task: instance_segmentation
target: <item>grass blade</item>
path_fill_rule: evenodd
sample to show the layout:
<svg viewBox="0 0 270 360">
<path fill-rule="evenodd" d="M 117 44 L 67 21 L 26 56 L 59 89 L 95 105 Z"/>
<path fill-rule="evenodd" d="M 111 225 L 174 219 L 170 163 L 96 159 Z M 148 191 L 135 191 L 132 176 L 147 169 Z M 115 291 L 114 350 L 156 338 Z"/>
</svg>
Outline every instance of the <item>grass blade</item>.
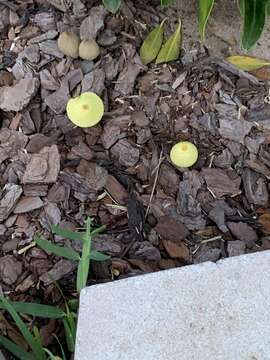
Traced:
<svg viewBox="0 0 270 360">
<path fill-rule="evenodd" d="M 38 304 L 34 303 L 20 302 L 15 302 L 9 301 L 9 302 L 17 312 L 27 314 L 32 316 L 48 318 L 55 319 L 57 319 L 65 317 L 65 312 L 58 308 L 53 306 Z M 5 305 L 0 301 L 0 309 L 5 309 Z"/>
<path fill-rule="evenodd" d="M 91 248 L 91 219 L 87 217 L 86 224 L 86 231 L 84 239 L 85 239 L 83 246 L 81 257 L 78 268 L 77 277 L 77 289 L 78 293 L 86 286 L 87 282 L 90 263 L 89 256 Z"/>
<path fill-rule="evenodd" d="M 63 321 L 65 332 L 65 336 L 68 348 L 68 350 L 72 353 L 76 352 L 75 351 L 75 339 L 74 334 L 70 327 L 69 322 L 68 323 L 67 319 L 63 319 Z"/>
<path fill-rule="evenodd" d="M 109 260 L 111 257 L 102 253 L 101 253 L 97 251 L 92 250 L 89 256 L 90 259 L 97 261 L 102 261 Z"/>
<path fill-rule="evenodd" d="M 71 240 L 80 241 L 84 241 L 84 233 L 74 232 L 70 230 L 61 228 L 57 226 L 53 226 L 51 227 L 53 234 L 55 234 Z"/>
<path fill-rule="evenodd" d="M 97 235 L 105 231 L 106 229 L 106 225 L 103 225 L 98 228 L 93 230 L 92 230 L 91 234 L 92 238 Z"/>
<path fill-rule="evenodd" d="M 67 360 L 65 354 L 63 347 L 58 337 L 54 334 L 53 335 L 53 336 L 56 340 L 59 345 L 59 346 L 61 350 L 63 360 Z"/>
<path fill-rule="evenodd" d="M 39 237 L 36 237 L 35 240 L 36 244 L 44 250 L 48 252 L 51 252 L 60 257 L 63 257 L 69 259 L 69 260 L 78 261 L 80 260 L 80 254 L 75 251 L 69 248 L 56 245 L 52 243 L 51 242 Z"/>
<path fill-rule="evenodd" d="M 62 360 L 60 357 L 53 355 L 51 351 L 45 348 L 44 350 L 49 356 L 49 360 Z"/>
<path fill-rule="evenodd" d="M 35 358 L 28 352 L 27 352 L 24 350 L 22 348 L 6 338 L 0 335 L 0 345 L 1 345 L 20 360 L 35 360 Z"/>
<path fill-rule="evenodd" d="M 31 348 L 33 352 L 36 357 L 36 360 L 46 360 L 46 356 L 45 355 L 43 349 L 40 345 L 35 339 L 24 323 L 21 318 L 11 304 L 3 297 L 0 298 L 5 307 L 5 310 L 8 311 L 11 316 L 12 317 L 23 336 Z"/>
<path fill-rule="evenodd" d="M 42 341 L 40 333 L 36 325 L 35 327 L 34 325 L 33 329 L 34 339 L 35 337 L 36 341 L 42 349 L 44 353 L 43 345 L 42 347 Z"/>
</svg>

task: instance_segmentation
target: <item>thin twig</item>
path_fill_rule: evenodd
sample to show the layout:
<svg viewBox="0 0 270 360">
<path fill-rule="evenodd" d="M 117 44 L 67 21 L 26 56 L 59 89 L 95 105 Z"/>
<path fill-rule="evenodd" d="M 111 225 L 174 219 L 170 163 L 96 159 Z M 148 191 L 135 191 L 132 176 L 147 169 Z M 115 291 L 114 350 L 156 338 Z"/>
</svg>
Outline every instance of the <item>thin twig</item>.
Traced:
<svg viewBox="0 0 270 360">
<path fill-rule="evenodd" d="M 213 237 L 208 239 L 202 240 L 200 243 L 192 253 L 192 255 L 195 255 L 202 245 L 207 243 L 219 240 L 224 241 L 223 237 L 220 235 Z"/>
<path fill-rule="evenodd" d="M 12 11 L 16 12 L 18 10 L 18 6 L 14 4 L 13 5 L 10 1 L 6 0 L 0 0 L 0 5 L 2 5 L 6 6 L 12 10 Z"/>
<path fill-rule="evenodd" d="M 155 190 L 157 183 L 159 172 L 160 167 L 164 159 L 163 158 L 163 148 L 160 153 L 159 161 L 157 166 L 155 170 L 156 172 L 155 178 L 149 202 L 145 215 L 145 219 L 146 218 L 149 212 L 151 203 L 152 201 Z"/>
</svg>

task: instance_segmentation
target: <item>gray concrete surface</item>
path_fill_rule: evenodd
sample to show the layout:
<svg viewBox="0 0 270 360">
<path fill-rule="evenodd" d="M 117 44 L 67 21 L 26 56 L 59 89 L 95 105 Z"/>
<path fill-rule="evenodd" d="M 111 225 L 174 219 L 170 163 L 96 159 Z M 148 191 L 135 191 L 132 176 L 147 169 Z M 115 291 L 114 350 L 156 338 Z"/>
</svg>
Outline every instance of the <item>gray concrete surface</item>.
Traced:
<svg viewBox="0 0 270 360">
<path fill-rule="evenodd" d="M 212 54 L 222 56 L 222 57 L 233 54 L 244 53 L 240 46 L 241 24 L 236 0 L 216 0 L 212 15 L 209 20 L 209 26 L 207 27 L 206 38 L 206 44 Z M 197 8 L 198 0 L 178 0 L 176 7 L 179 15 L 182 19 L 183 23 L 183 45 L 188 51 L 193 47 L 193 43 L 199 39 L 198 33 Z M 259 42 L 249 53 L 249 54 L 270 59 L 270 20 L 266 25 L 264 33 Z M 174 16 L 172 9 L 168 9 L 168 13 Z"/>
<path fill-rule="evenodd" d="M 5 360 L 5 358 L 0 349 L 0 360 Z"/>
<path fill-rule="evenodd" d="M 214 263 L 209 262 L 145 275 L 94 286 L 84 289 L 81 295 L 75 360 L 233 360 L 270 360 L 270 251 L 230 258 Z"/>
</svg>

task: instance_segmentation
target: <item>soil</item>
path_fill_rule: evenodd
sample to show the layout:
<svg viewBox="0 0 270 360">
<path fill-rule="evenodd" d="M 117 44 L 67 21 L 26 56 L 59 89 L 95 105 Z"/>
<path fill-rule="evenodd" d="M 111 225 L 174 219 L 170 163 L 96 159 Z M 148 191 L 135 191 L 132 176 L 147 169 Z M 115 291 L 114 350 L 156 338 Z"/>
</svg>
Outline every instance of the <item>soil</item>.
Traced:
<svg viewBox="0 0 270 360">
<path fill-rule="evenodd" d="M 92 261 L 89 285 L 115 280 L 144 273 L 184 266 L 262 250 L 270 249 L 270 219 L 269 196 L 270 161 L 270 110 L 267 83 L 252 74 L 237 70 L 221 58 L 210 56 L 207 47 L 195 41 L 190 50 L 184 49 L 179 60 L 166 65 L 142 65 L 138 54 L 140 46 L 147 33 L 166 16 L 170 16 L 165 33 L 171 35 L 178 17 L 177 11 L 172 8 L 158 8 L 142 1 L 124 3 L 119 14 L 112 16 L 96 1 L 25 0 L 16 2 L 0 1 L 1 54 L 0 89 L 1 128 L 0 137 L 0 290 L 13 300 L 55 304 L 61 304 L 61 297 L 51 278 L 56 280 L 67 298 L 72 298 L 75 292 L 76 264 L 45 252 L 35 246 L 34 236 L 38 234 L 56 243 L 77 249 L 78 244 L 51 234 L 51 226 L 56 225 L 72 230 L 81 229 L 87 217 L 91 217 L 95 225 L 106 225 L 106 231 L 94 239 L 92 247 L 111 256 L 111 260 L 101 263 Z M 78 95 L 83 91 L 93 91 L 103 98 L 106 110 L 105 115 L 99 126 L 83 129 L 74 127 L 64 112 L 69 97 Z M 57 38 L 60 32 L 70 28 L 85 38 L 90 30 L 86 23 L 92 23 L 95 18 L 92 31 L 101 49 L 101 56 L 94 61 L 66 58 L 57 48 Z M 197 163 L 190 169 L 176 169 L 168 158 L 171 146 L 180 140 L 189 140 L 197 146 L 200 155 Z M 52 333 L 63 335 L 58 322 L 46 321 L 39 324 L 42 330 L 44 344 L 50 348 L 55 342 Z M 1 332 L 10 333 L 5 314 L 0 312 Z M 269 78 L 267 71 L 263 78 Z"/>
</svg>

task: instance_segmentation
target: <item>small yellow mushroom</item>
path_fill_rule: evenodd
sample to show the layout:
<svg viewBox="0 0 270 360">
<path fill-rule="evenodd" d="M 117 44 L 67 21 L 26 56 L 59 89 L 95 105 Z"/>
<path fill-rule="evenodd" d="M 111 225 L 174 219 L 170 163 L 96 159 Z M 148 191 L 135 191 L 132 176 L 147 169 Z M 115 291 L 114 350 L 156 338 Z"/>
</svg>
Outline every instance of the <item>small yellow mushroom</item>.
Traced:
<svg viewBox="0 0 270 360">
<path fill-rule="evenodd" d="M 104 105 L 102 100 L 99 96 L 92 92 L 85 92 L 76 98 L 72 98 L 68 101 L 66 109 L 68 118 L 76 125 L 83 128 L 95 126 L 102 119 L 104 112 Z"/>
<path fill-rule="evenodd" d="M 187 141 L 183 141 L 178 143 L 173 146 L 170 152 L 170 158 L 173 164 L 177 167 L 181 167 L 185 168 L 190 167 L 195 164 L 198 158 L 198 151 L 195 145 Z"/>
<path fill-rule="evenodd" d="M 100 49 L 98 45 L 95 40 L 82 40 L 79 46 L 79 55 L 82 59 L 87 60 L 93 60 L 97 58 L 100 54 Z"/>
<path fill-rule="evenodd" d="M 58 47 L 59 49 L 64 55 L 69 56 L 73 58 L 78 58 L 79 54 L 79 47 L 80 41 L 79 36 L 74 33 L 66 31 L 62 33 L 61 33 L 58 39 Z"/>
</svg>

